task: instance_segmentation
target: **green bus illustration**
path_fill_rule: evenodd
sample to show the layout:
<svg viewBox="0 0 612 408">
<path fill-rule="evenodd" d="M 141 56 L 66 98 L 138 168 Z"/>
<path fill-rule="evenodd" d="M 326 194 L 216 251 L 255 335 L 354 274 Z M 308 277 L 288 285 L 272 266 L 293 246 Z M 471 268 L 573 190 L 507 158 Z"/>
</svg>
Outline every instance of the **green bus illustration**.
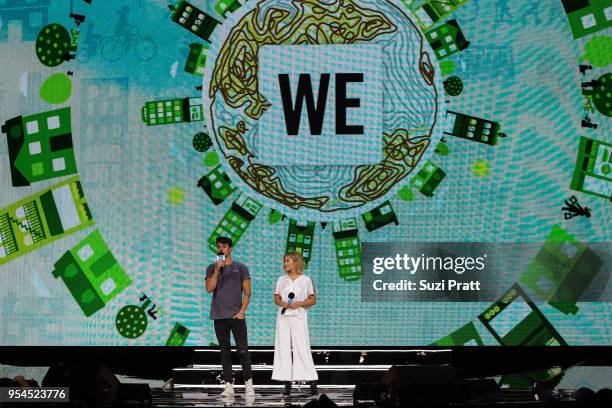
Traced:
<svg viewBox="0 0 612 408">
<path fill-rule="evenodd" d="M 78 175 L 74 176 L 0 210 L 0 265 L 4 264 L 21 255 L 39 248 L 51 242 L 64 237 L 94 224 L 94 220 L 87 204 Z"/>
<path fill-rule="evenodd" d="M 367 230 L 371 232 L 392 223 L 399 226 L 399 222 L 395 213 L 389 201 L 386 201 L 374 209 L 362 214 L 362 218 L 365 224 Z"/>
<path fill-rule="evenodd" d="M 220 236 L 230 237 L 235 246 L 244 233 L 255 218 L 257 214 L 262 207 L 262 204 L 242 193 L 232 204 L 231 208 L 227 212 L 213 231 L 208 240 L 209 248 L 212 252 L 216 253 L 216 238 Z"/>
<path fill-rule="evenodd" d="M 165 344 L 167 346 L 183 346 L 187 339 L 191 331 L 186 327 L 179 323 L 176 323 L 173 328 Z"/>
<path fill-rule="evenodd" d="M 482 313 L 478 317 L 481 322 L 503 346 L 541 346 L 568 345 L 565 341 L 530 298 L 526 294 L 517 282 L 501 297 L 501 298 Z M 516 322 L 508 326 L 508 321 Z"/>
<path fill-rule="evenodd" d="M 418 173 L 411 179 L 410 184 L 416 188 L 419 192 L 428 197 L 432 197 L 434 191 L 439 185 L 447 174 L 437 165 L 431 161 L 428 161 Z"/>
</svg>

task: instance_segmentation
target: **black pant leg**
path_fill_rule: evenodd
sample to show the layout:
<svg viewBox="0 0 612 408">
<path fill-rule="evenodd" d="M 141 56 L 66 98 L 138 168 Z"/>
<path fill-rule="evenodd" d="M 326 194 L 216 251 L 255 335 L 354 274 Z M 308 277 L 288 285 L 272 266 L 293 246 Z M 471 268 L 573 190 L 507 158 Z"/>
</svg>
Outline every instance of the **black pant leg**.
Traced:
<svg viewBox="0 0 612 408">
<path fill-rule="evenodd" d="M 245 319 L 233 319 L 231 323 L 232 331 L 235 341 L 242 368 L 244 381 L 246 381 L 252 378 L 252 372 L 250 354 L 248 350 L 248 339 L 246 321 Z"/>
<path fill-rule="evenodd" d="M 223 379 L 227 382 L 233 382 L 230 335 L 231 323 L 232 319 L 219 319 L 214 321 L 215 333 L 219 344 L 221 356 L 221 362 L 223 370 Z"/>
</svg>

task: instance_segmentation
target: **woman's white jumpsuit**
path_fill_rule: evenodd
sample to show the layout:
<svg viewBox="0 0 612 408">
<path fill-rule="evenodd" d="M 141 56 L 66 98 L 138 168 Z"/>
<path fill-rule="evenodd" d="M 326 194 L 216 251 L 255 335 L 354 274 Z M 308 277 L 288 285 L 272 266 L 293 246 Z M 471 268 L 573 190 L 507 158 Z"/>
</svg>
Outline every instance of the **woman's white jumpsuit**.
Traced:
<svg viewBox="0 0 612 408">
<path fill-rule="evenodd" d="M 281 381 L 313 381 L 318 379 L 311 353 L 307 321 L 307 308 L 286 309 L 285 313 L 281 314 L 282 307 L 279 307 L 277 316 L 275 346 L 272 380 Z M 293 301 L 305 301 L 310 295 L 315 294 L 314 286 L 311 278 L 302 274 L 297 279 L 293 280 L 287 275 L 281 276 L 277 281 L 274 294 L 280 295 L 283 301 L 287 304 L 289 293 L 293 292 L 295 296 Z"/>
</svg>

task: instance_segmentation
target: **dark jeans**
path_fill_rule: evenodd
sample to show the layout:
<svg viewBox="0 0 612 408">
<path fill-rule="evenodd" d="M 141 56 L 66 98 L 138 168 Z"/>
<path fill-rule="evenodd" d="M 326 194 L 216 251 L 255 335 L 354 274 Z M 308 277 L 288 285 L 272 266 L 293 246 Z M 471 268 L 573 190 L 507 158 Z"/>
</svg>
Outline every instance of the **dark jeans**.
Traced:
<svg viewBox="0 0 612 408">
<path fill-rule="evenodd" d="M 223 377 L 226 382 L 233 382 L 230 335 L 230 331 L 232 332 L 242 367 L 244 382 L 252 378 L 252 373 L 250 356 L 248 347 L 246 319 L 220 319 L 214 320 L 214 326 L 217 339 L 218 340 L 221 354 L 221 361 L 223 369 Z"/>
</svg>

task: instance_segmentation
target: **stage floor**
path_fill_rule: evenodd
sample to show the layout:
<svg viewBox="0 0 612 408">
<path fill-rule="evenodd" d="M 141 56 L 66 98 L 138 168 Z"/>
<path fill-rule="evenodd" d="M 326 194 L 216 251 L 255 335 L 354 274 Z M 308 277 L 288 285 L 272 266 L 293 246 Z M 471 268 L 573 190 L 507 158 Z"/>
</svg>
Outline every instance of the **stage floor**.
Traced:
<svg viewBox="0 0 612 408">
<path fill-rule="evenodd" d="M 168 391 L 157 389 L 152 389 L 153 407 L 217 407 L 221 406 L 236 407 L 274 407 L 295 406 L 300 407 L 311 401 L 309 390 L 308 386 L 303 386 L 299 391 L 297 387 L 292 388 L 292 394 L 289 398 L 281 396 L 282 386 L 255 386 L 256 394 L 254 400 L 246 400 L 244 396 L 244 388 L 236 386 L 234 399 L 220 399 L 221 388 L 211 388 L 211 387 L 175 389 L 174 391 Z M 353 406 L 353 386 L 344 387 L 319 387 L 319 395 L 326 394 L 337 406 Z"/>
</svg>

